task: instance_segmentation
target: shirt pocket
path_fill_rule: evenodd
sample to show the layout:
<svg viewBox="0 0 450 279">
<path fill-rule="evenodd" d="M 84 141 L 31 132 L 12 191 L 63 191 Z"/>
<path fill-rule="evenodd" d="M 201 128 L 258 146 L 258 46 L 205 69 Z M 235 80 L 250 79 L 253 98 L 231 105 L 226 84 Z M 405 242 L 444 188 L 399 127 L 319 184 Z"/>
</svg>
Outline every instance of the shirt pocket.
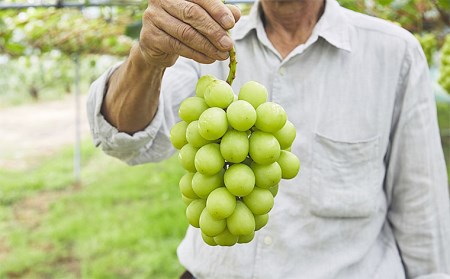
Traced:
<svg viewBox="0 0 450 279">
<path fill-rule="evenodd" d="M 310 187 L 310 212 L 314 215 L 321 217 L 336 218 L 357 218 L 368 217 L 377 210 L 377 178 L 378 168 L 376 163 L 379 146 L 379 136 L 375 137 L 351 142 L 337 141 L 315 133 L 312 149 L 312 173 Z"/>
</svg>

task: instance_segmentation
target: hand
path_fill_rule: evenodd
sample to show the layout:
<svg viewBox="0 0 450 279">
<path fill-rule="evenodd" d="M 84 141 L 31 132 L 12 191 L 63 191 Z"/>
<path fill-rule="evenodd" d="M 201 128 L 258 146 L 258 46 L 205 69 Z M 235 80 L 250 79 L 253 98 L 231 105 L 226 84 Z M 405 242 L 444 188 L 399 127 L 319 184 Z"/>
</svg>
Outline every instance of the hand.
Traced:
<svg viewBox="0 0 450 279">
<path fill-rule="evenodd" d="M 232 49 L 233 43 L 227 32 L 240 18 L 240 11 L 236 6 L 222 4 L 221 0 L 148 0 L 148 6 L 143 15 L 143 26 L 140 35 L 140 50 L 145 61 L 149 64 L 164 67 L 172 66 L 180 55 L 194 60 L 198 62 L 207 64 L 212 63 L 217 60 L 224 60 L 228 58 L 228 51 Z"/>
</svg>

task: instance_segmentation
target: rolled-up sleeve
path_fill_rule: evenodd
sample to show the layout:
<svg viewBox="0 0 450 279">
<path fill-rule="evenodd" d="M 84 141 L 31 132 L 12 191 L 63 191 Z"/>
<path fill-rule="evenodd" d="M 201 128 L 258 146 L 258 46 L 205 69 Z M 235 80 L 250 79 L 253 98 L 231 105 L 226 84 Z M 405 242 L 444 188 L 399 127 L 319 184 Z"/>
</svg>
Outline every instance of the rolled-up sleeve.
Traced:
<svg viewBox="0 0 450 279">
<path fill-rule="evenodd" d="M 175 122 L 179 120 L 173 108 L 178 106 L 183 99 L 195 93 L 195 79 L 198 78 L 195 69 L 195 65 L 185 59 L 180 59 L 179 63 L 166 70 L 159 100 L 158 109 L 151 123 L 141 131 L 136 132 L 132 135 L 119 131 L 107 121 L 101 113 L 101 109 L 106 89 L 106 85 L 110 76 L 121 65 L 120 63 L 112 67 L 108 70 L 95 81 L 91 85 L 87 102 L 87 111 L 91 132 L 95 146 L 99 147 L 107 154 L 123 161 L 130 165 L 135 165 L 150 162 L 157 162 L 169 157 L 174 151 L 169 139 L 170 129 Z"/>
<path fill-rule="evenodd" d="M 399 248 L 408 278 L 433 279 L 450 278 L 450 215 L 448 181 L 436 115 L 436 105 L 431 89 L 428 74 L 428 68 L 421 50 L 417 43 L 410 46 L 405 57 L 402 74 L 399 84 L 398 92 L 401 97 L 398 103 L 398 117 L 393 126 L 391 134 L 391 146 L 387 162 L 386 190 L 389 204 L 388 218 L 392 226 L 397 244 Z"/>
</svg>

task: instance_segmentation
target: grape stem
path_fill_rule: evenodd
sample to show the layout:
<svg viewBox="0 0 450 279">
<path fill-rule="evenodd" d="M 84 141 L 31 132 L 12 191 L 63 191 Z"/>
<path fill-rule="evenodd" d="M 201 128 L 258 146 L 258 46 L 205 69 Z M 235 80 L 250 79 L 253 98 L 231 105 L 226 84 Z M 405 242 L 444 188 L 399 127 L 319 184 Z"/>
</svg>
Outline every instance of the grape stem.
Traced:
<svg viewBox="0 0 450 279">
<path fill-rule="evenodd" d="M 237 62 L 236 58 L 236 54 L 234 46 L 233 47 L 229 52 L 229 60 L 230 58 L 229 67 L 229 73 L 226 82 L 231 86 L 236 76 L 236 66 Z"/>
<path fill-rule="evenodd" d="M 226 82 L 231 86 L 236 76 L 236 66 L 237 62 L 236 58 L 236 54 L 234 46 L 233 47 L 229 52 L 229 57 L 230 61 L 229 66 L 229 72 Z M 225 0 L 222 0 L 223 3 L 225 3 Z M 228 33 L 229 34 L 230 34 L 229 30 Z"/>
</svg>

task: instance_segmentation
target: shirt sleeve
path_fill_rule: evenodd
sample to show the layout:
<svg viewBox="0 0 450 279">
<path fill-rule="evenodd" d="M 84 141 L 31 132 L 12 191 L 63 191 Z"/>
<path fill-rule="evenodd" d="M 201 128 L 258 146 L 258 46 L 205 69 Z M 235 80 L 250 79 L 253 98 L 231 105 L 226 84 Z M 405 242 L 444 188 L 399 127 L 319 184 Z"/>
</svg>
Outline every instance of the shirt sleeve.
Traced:
<svg viewBox="0 0 450 279">
<path fill-rule="evenodd" d="M 428 74 L 429 72 L 424 55 L 418 43 L 409 47 L 405 56 L 397 94 L 402 97 L 398 101 L 398 119 L 394 122 L 391 134 L 390 149 L 387 159 L 387 171 L 385 187 L 389 203 L 388 218 L 393 229 L 396 241 L 406 270 L 407 278 L 428 279 L 450 278 L 450 215 L 448 182 L 436 114 L 436 106 Z"/>
<path fill-rule="evenodd" d="M 91 85 L 87 102 L 87 113 L 91 132 L 95 146 L 100 148 L 107 154 L 123 161 L 130 165 L 135 165 L 150 162 L 156 162 L 168 158 L 174 151 L 169 138 L 171 126 L 179 120 L 177 114 L 178 108 L 182 100 L 195 93 L 195 85 L 198 78 L 198 68 L 195 62 L 184 58 L 180 58 L 175 65 L 170 68 L 166 69 L 161 87 L 161 96 L 159 100 L 158 109 L 152 121 L 146 128 L 131 135 L 119 131 L 107 121 L 101 113 L 101 109 L 108 80 L 111 75 L 121 64 L 120 63 L 112 67 L 96 80 Z"/>
</svg>

